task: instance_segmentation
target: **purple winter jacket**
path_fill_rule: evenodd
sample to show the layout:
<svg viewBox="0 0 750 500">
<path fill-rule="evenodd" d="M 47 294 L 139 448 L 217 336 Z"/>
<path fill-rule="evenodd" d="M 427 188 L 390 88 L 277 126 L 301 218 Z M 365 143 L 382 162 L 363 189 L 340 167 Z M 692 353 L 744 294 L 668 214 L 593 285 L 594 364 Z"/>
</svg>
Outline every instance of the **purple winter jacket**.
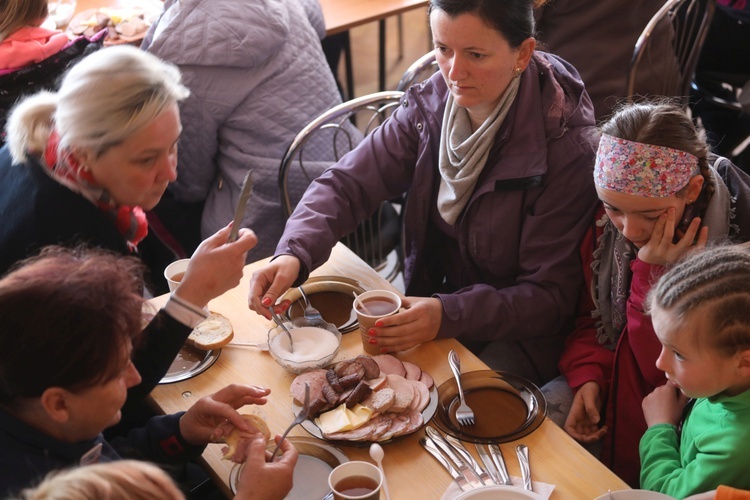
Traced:
<svg viewBox="0 0 750 500">
<path fill-rule="evenodd" d="M 592 105 L 574 68 L 554 55 L 536 51 L 521 79 L 518 95 L 496 137 L 484 169 L 469 203 L 455 224 L 461 260 L 463 282 L 451 293 L 442 293 L 445 274 L 431 251 L 443 236 L 431 222 L 430 215 L 436 203 L 439 182 L 438 157 L 441 127 L 448 90 L 440 72 L 425 82 L 411 87 L 390 119 L 368 136 L 358 147 L 325 172 L 308 189 L 287 224 L 275 254 L 293 254 L 303 262 L 300 283 L 310 271 L 326 261 L 335 242 L 375 211 L 381 202 L 409 192 L 403 216 L 406 261 L 404 270 L 407 296 L 437 296 L 443 303 L 443 316 L 438 338 L 451 337 L 481 341 L 520 341 L 539 365 L 555 367 L 574 312 L 582 278 L 578 246 L 591 220 L 597 201 L 592 172 L 598 139 Z"/>
</svg>

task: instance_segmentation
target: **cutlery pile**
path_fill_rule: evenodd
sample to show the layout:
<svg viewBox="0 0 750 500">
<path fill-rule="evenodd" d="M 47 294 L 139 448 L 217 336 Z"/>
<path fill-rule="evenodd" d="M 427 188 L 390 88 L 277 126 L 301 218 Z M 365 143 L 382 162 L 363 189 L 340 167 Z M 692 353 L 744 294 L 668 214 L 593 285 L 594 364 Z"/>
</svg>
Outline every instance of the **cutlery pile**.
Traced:
<svg viewBox="0 0 750 500">
<path fill-rule="evenodd" d="M 460 489 L 464 491 L 488 485 L 511 485 L 512 481 L 508 472 L 502 452 L 497 444 L 476 444 L 475 447 L 483 465 L 479 464 L 461 441 L 449 435 L 444 435 L 430 426 L 425 426 L 426 436 L 420 439 L 420 443 L 449 473 Z M 525 489 L 532 491 L 531 475 L 529 466 L 528 449 L 525 445 L 521 444 L 516 449 Z"/>
</svg>

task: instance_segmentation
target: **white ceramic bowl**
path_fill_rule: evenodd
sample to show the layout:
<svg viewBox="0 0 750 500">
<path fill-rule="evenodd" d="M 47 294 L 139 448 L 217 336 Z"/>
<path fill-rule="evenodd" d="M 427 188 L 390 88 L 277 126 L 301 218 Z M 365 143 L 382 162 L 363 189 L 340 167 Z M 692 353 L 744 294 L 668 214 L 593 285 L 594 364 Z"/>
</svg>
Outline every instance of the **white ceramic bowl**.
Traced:
<svg viewBox="0 0 750 500">
<path fill-rule="evenodd" d="M 332 361 L 338 353 L 341 345 L 341 334 L 335 326 L 322 320 L 312 321 L 302 317 L 284 323 L 290 331 L 293 341 L 293 352 L 289 353 L 286 333 L 278 326 L 270 330 L 268 334 L 268 347 L 273 359 L 282 367 L 292 372 L 297 373 L 324 367 Z M 321 350 L 321 345 L 326 342 L 330 348 Z M 325 342 L 319 341 L 322 335 L 327 335 Z"/>
<path fill-rule="evenodd" d="M 454 500 L 496 500 L 500 499 L 505 500 L 543 500 L 542 496 L 536 493 L 512 486 L 500 485 L 493 485 L 491 486 L 486 486 L 466 491 L 457 496 Z"/>
</svg>

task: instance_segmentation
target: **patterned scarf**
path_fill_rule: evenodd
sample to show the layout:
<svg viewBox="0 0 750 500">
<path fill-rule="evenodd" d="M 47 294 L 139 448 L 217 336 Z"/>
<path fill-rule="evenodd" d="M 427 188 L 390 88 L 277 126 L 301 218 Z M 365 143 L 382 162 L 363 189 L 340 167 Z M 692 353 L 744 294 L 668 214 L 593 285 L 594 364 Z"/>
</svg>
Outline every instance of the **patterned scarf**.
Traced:
<svg viewBox="0 0 750 500">
<path fill-rule="evenodd" d="M 105 189 L 97 185 L 91 173 L 66 152 L 60 155 L 58 150 L 59 136 L 56 131 L 52 131 L 49 138 L 44 156 L 44 163 L 52 177 L 57 181 L 90 201 L 103 212 L 109 214 L 113 220 L 117 229 L 126 240 L 131 251 L 136 251 L 138 243 L 148 234 L 148 225 L 145 213 L 140 206 L 133 207 L 116 204 Z"/>
</svg>

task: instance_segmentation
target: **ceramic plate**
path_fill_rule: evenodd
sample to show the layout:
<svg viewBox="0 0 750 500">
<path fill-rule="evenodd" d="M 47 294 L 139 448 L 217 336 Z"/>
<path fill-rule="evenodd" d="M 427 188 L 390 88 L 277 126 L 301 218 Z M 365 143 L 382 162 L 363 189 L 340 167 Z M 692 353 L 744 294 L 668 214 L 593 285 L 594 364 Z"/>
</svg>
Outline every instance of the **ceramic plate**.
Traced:
<svg viewBox="0 0 750 500">
<path fill-rule="evenodd" d="M 372 441 L 334 440 L 327 440 L 318 426 L 311 419 L 307 419 L 300 424 L 303 428 L 313 436 L 324 441 L 344 446 L 369 447 Z M 430 391 L 430 401 L 422 412 L 423 422 L 422 427 L 428 423 L 434 416 L 438 405 L 438 393 L 434 384 Z M 410 433 L 395 436 L 391 439 L 384 441 L 377 441 L 382 444 L 390 442 L 395 439 L 411 434 L 420 429 L 416 429 Z M 301 407 L 295 400 L 292 404 L 294 415 L 298 413 Z"/>
<path fill-rule="evenodd" d="M 596 498 L 595 500 L 668 500 L 673 500 L 675 498 L 661 493 L 647 490 L 621 490 L 619 491 L 613 491 L 610 493 L 606 493 Z"/>
<path fill-rule="evenodd" d="M 360 294 L 367 290 L 363 284 L 350 278 L 333 276 L 321 276 L 308 279 L 302 286 L 305 293 L 314 307 L 318 310 L 326 321 L 335 325 L 342 334 L 356 330 L 358 326 L 356 314 L 353 309 L 353 292 Z M 302 316 L 304 312 L 304 302 L 298 289 L 293 287 L 281 299 L 294 301 L 287 312 L 287 317 L 291 319 Z"/>
<path fill-rule="evenodd" d="M 461 440 L 476 443 L 502 443 L 516 440 L 529 434 L 541 425 L 546 415 L 546 400 L 540 390 L 530 381 L 507 372 L 488 370 L 462 373 L 462 382 L 467 403 L 475 412 L 475 426 L 460 426 L 455 417 L 455 411 L 460 403 L 455 379 L 451 378 L 438 387 L 438 402 L 436 416 L 436 424 L 445 432 Z"/>
<path fill-rule="evenodd" d="M 177 382 L 191 378 L 201 373 L 206 370 L 215 363 L 221 353 L 221 349 L 206 351 L 201 350 L 188 346 L 183 346 L 164 377 L 161 379 L 160 384 L 165 384 Z"/>
<path fill-rule="evenodd" d="M 322 499 L 331 492 L 328 486 L 328 477 L 330 473 L 336 466 L 348 461 L 346 455 L 340 450 L 329 444 L 307 437 L 288 437 L 289 441 L 293 444 L 299 453 L 299 457 L 293 473 L 293 487 L 286 499 L 291 500 L 315 500 Z M 235 464 L 230 472 L 229 482 L 232 493 L 236 495 L 239 478 L 244 464 Z M 269 445 L 269 449 L 273 449 L 274 445 Z"/>
<path fill-rule="evenodd" d="M 540 500 L 545 498 L 538 494 L 530 491 L 520 489 L 517 487 L 501 485 L 493 485 L 491 486 L 486 486 L 466 491 L 457 496 L 454 500 L 495 500 L 499 499 L 508 500 Z"/>
</svg>

